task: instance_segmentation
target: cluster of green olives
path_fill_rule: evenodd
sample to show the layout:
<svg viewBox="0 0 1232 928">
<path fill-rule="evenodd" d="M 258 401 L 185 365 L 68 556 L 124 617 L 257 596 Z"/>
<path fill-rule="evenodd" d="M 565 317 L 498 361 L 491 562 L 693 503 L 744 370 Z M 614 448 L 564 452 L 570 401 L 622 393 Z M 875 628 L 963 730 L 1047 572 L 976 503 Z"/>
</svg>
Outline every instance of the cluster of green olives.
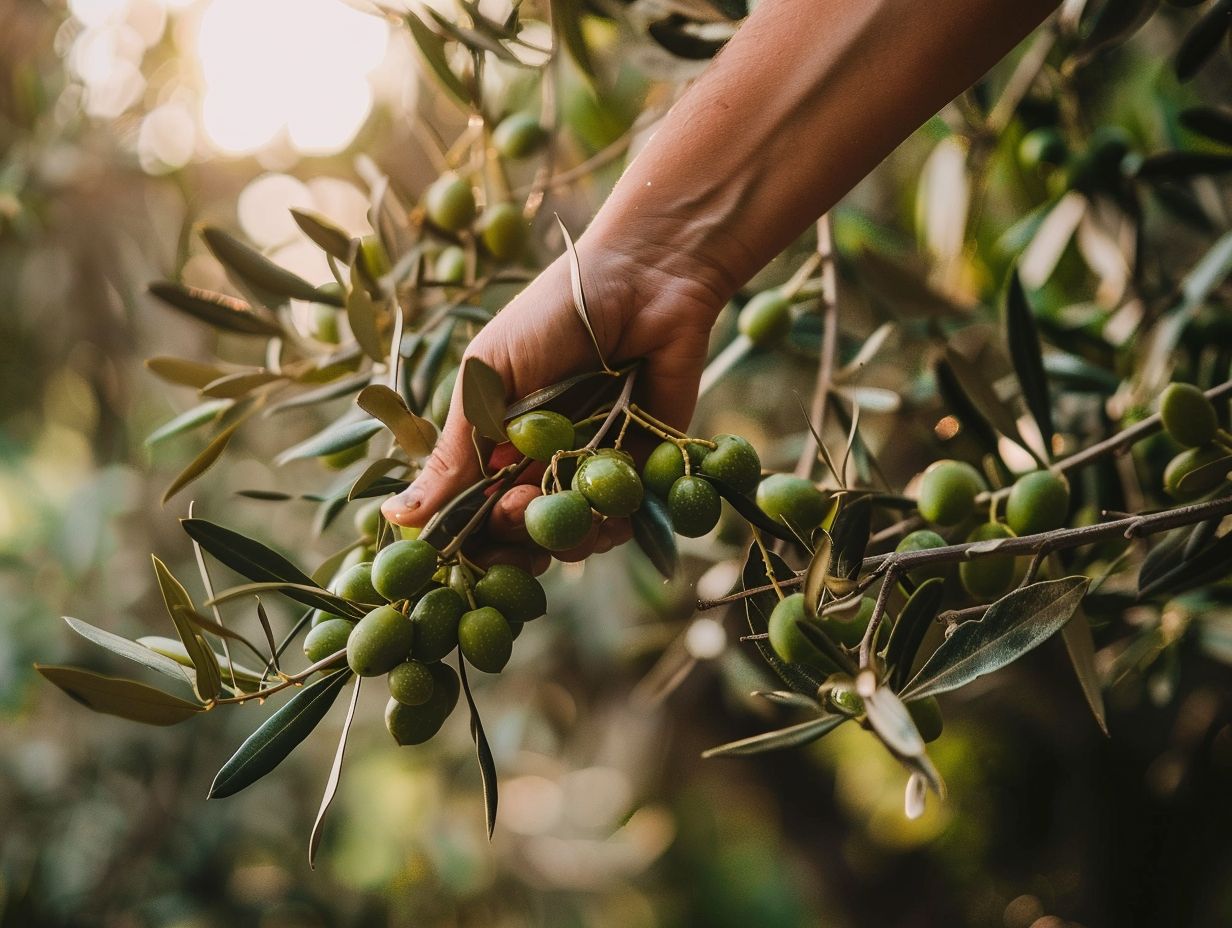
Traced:
<svg viewBox="0 0 1232 928">
<path fill-rule="evenodd" d="M 457 648 L 468 664 L 485 673 L 499 673 L 506 665 L 524 623 L 547 613 L 546 595 L 539 581 L 521 568 L 509 565 L 492 565 L 475 580 L 471 567 L 442 564 L 438 550 L 419 538 L 403 538 L 381 548 L 371 560 L 358 560 L 365 548 L 357 548 L 352 563 L 343 564 L 331 585 L 332 593 L 367 610 L 359 621 L 317 610 L 302 648 L 310 661 L 320 661 L 345 648 L 349 668 L 360 677 L 386 676 L 390 697 L 386 710 L 386 724 L 394 739 L 401 745 L 420 744 L 435 735 L 458 702 L 459 675 L 443 660 Z M 373 506 L 361 511 L 356 526 L 370 537 L 379 525 L 379 511 Z"/>
<path fill-rule="evenodd" d="M 1232 437 L 1220 429 L 1215 407 L 1198 387 L 1186 383 L 1171 383 L 1161 395 L 1159 411 L 1161 421 L 1167 434 L 1184 449 L 1172 459 L 1164 470 L 1163 483 L 1165 492 L 1179 502 L 1189 502 L 1204 496 L 1224 483 L 1232 471 Z"/>
<path fill-rule="evenodd" d="M 521 256 L 528 242 L 529 230 L 520 208 L 512 202 L 503 200 L 488 204 L 480 214 L 471 184 L 468 180 L 454 173 L 446 173 L 436 179 L 425 191 L 423 202 L 426 217 L 434 227 L 445 232 L 456 234 L 472 228 L 484 252 L 499 262 L 509 262 Z M 457 245 L 444 247 L 437 255 L 433 267 L 434 278 L 440 283 L 462 283 L 465 267 L 465 254 Z"/>
</svg>

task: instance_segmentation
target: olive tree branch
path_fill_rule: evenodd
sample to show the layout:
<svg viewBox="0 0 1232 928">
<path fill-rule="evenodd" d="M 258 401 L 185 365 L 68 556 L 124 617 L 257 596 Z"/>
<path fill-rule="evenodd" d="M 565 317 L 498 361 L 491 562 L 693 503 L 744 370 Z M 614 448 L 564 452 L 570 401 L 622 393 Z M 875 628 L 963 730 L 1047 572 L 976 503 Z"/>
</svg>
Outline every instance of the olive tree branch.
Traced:
<svg viewBox="0 0 1232 928">
<path fill-rule="evenodd" d="M 262 700 L 267 697 L 290 687 L 298 685 L 315 673 L 329 668 L 344 662 L 346 657 L 346 649 L 344 648 L 294 674 L 286 676 L 278 683 L 251 693 L 245 693 L 232 697 L 218 698 L 210 701 L 207 705 L 241 704 L 255 699 Z"/>
<path fill-rule="evenodd" d="M 837 281 L 829 215 L 825 214 L 817 221 L 817 258 L 821 267 L 819 296 L 823 327 L 820 355 L 809 419 L 819 443 L 823 434 L 826 407 L 833 380 L 833 372 L 837 348 Z M 810 477 L 818 454 L 806 441 L 796 465 L 795 475 L 806 479 Z"/>
</svg>

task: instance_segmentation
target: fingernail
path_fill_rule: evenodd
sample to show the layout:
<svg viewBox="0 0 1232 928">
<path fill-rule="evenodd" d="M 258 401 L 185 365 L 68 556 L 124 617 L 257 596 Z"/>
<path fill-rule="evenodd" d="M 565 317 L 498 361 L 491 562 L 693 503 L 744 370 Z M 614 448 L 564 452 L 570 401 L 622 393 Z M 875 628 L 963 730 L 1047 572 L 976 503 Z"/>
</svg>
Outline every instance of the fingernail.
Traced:
<svg viewBox="0 0 1232 928">
<path fill-rule="evenodd" d="M 386 518 L 393 522 L 400 523 L 402 519 L 408 516 L 420 507 L 422 503 L 422 494 L 413 488 L 386 502 L 382 507 L 382 511 Z"/>
</svg>

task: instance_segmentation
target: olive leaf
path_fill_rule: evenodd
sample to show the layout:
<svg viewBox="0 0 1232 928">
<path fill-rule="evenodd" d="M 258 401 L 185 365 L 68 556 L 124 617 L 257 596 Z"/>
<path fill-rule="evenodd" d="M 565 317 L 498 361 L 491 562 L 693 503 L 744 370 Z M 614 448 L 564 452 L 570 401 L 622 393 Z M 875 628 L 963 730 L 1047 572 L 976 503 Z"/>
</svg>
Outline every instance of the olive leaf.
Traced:
<svg viewBox="0 0 1232 928">
<path fill-rule="evenodd" d="M 743 598 L 747 623 L 755 645 L 764 660 L 793 691 L 811 696 L 815 694 L 823 679 L 822 675 L 803 665 L 786 663 L 779 658 L 767 640 L 768 620 L 779 600 L 774 591 L 770 590 Z M 770 582 L 763 556 L 757 545 L 752 543 L 742 571 L 740 585 L 741 590 L 748 590 L 764 586 Z M 785 579 L 794 575 L 787 564 L 775 552 L 767 552 L 776 579 Z"/>
<path fill-rule="evenodd" d="M 366 417 L 362 419 L 335 422 L 311 437 L 285 450 L 275 458 L 275 464 L 280 466 L 295 460 L 332 454 L 355 447 L 366 442 L 384 427 L 382 423 L 375 419 Z"/>
<path fill-rule="evenodd" d="M 506 421 L 522 414 L 539 408 L 554 400 L 572 388 L 593 378 L 607 376 L 603 371 L 596 371 L 592 370 L 575 375 L 557 383 L 544 387 L 529 394 L 512 404 L 506 409 L 504 417 Z"/>
<path fill-rule="evenodd" d="M 1214 107 L 1196 106 L 1183 111 L 1179 117 L 1180 124 L 1190 131 L 1226 145 L 1232 145 L 1232 110 Z"/>
<path fill-rule="evenodd" d="M 738 740 L 704 751 L 701 756 L 707 759 L 716 757 L 748 755 L 803 745 L 817 740 L 847 720 L 848 716 L 837 714 L 825 714 L 811 719 L 783 728 Z"/>
<path fill-rule="evenodd" d="M 308 584 L 277 580 L 271 581 L 253 582 L 226 589 L 211 596 L 204 605 L 212 607 L 265 592 L 284 592 L 295 591 L 309 593 L 323 597 L 332 596 L 328 591 L 313 583 Z"/>
<path fill-rule="evenodd" d="M 836 577 L 850 579 L 855 578 L 861 569 L 871 534 L 872 502 L 868 494 L 844 494 L 838 512 L 833 521 L 829 533 L 833 542 L 830 574 Z"/>
<path fill-rule="evenodd" d="M 487 488 L 492 485 L 490 480 L 480 480 L 457 495 L 434 515 L 424 526 L 419 537 L 438 549 L 443 549 L 480 509 L 487 499 Z"/>
<path fill-rule="evenodd" d="M 588 334 L 604 372 L 610 375 L 617 374 L 608 365 L 591 322 L 584 293 L 580 263 L 574 243 L 562 219 L 557 215 L 557 222 L 562 234 L 569 265 L 574 308 Z"/>
<path fill-rule="evenodd" d="M 245 646 L 251 653 L 261 660 L 267 659 L 252 642 L 248 640 L 245 636 L 196 610 L 183 609 L 182 611 L 186 619 L 201 630 L 222 638 L 227 638 Z"/>
<path fill-rule="evenodd" d="M 349 502 L 360 498 L 393 468 L 407 468 L 407 463 L 396 458 L 387 457 L 371 462 L 354 482 L 348 491 L 346 497 Z"/>
<path fill-rule="evenodd" d="M 180 639 L 161 636 L 143 636 L 137 640 L 137 644 L 155 655 L 187 668 L 192 668 L 192 659 L 183 643 Z M 257 683 L 262 679 L 262 674 L 241 664 L 233 663 L 236 682 Z M 226 656 L 214 651 L 214 656 L 220 667 L 226 663 Z M 187 610 L 178 610 L 187 617 Z M 230 679 L 230 667 L 228 667 L 228 679 Z"/>
<path fill-rule="evenodd" d="M 359 267 L 359 252 L 351 263 L 350 278 L 350 288 L 346 296 L 345 307 L 348 321 L 355 340 L 366 354 L 376 362 L 386 361 L 386 353 L 378 332 L 377 315 L 377 307 L 363 282 Z"/>
<path fill-rule="evenodd" d="M 552 29 L 573 60 L 585 75 L 592 77 L 597 73 L 582 30 L 583 7 L 579 0 L 549 0 Z"/>
<path fill-rule="evenodd" d="M 229 400 L 211 400 L 193 407 L 178 415 L 153 431 L 145 439 L 145 446 L 150 447 L 168 439 L 191 431 L 216 419 L 222 411 L 232 405 Z"/>
<path fill-rule="evenodd" d="M 246 739 L 237 751 L 223 766 L 215 777 L 207 797 L 213 799 L 228 797 L 252 784 L 271 771 L 290 754 L 324 718 L 343 686 L 353 674 L 348 670 L 340 670 L 328 674 L 299 690 Z"/>
<path fill-rule="evenodd" d="M 393 434 L 395 439 L 404 452 L 412 459 L 423 458 L 431 452 L 436 440 L 436 430 L 432 423 L 411 412 L 399 394 L 389 387 L 379 384 L 370 384 L 359 393 L 355 401 L 359 407 L 383 423 Z"/>
<path fill-rule="evenodd" d="M 442 323 L 429 342 L 422 358 L 416 366 L 410 380 L 411 394 L 417 411 L 421 411 L 428 407 L 442 365 L 448 354 L 457 320 L 453 318 L 447 318 Z"/>
<path fill-rule="evenodd" d="M 147 724 L 163 726 L 178 724 L 204 711 L 204 707 L 133 680 L 108 676 L 69 666 L 34 664 L 38 672 L 77 702 L 93 711 Z"/>
<path fill-rule="evenodd" d="M 1167 570 L 1161 570 L 1148 582 L 1144 583 L 1140 574 L 1138 595 L 1140 599 L 1146 599 L 1163 593 L 1174 594 L 1190 589 L 1226 574 L 1228 564 L 1232 559 L 1232 532 L 1228 532 L 1195 553 L 1187 553 L 1177 565 Z"/>
<path fill-rule="evenodd" d="M 1178 180 L 1201 176 L 1221 174 L 1232 171 L 1232 154 L 1191 151 L 1167 151 L 1148 156 L 1139 164 L 1135 177 L 1145 180 Z"/>
<path fill-rule="evenodd" d="M 163 506 L 178 493 L 192 482 L 201 476 L 219 459 L 241 423 L 234 423 L 217 434 L 206 446 L 175 478 L 163 494 L 161 501 Z"/>
<path fill-rule="evenodd" d="M 215 655 L 205 638 L 194 629 L 180 610 L 194 608 L 191 598 L 183 586 L 159 558 L 151 555 L 156 577 L 165 606 L 195 671 L 194 687 L 199 698 L 205 701 L 215 698 L 221 690 L 221 671 Z"/>
<path fill-rule="evenodd" d="M 995 429 L 1038 459 L 1038 453 L 1023 438 L 1019 431 L 1013 410 L 998 396 L 990 383 L 984 370 L 972 363 L 949 343 L 944 346 L 944 364 L 952 374 L 958 386 L 969 401 Z"/>
<path fill-rule="evenodd" d="M 1042 349 L 1034 315 L 1017 271 L 1015 268 L 1010 275 L 1005 298 L 1005 332 L 1008 349 L 1023 398 L 1041 433 L 1045 452 L 1051 454 L 1054 432 L 1051 398 L 1044 366 Z"/>
<path fill-rule="evenodd" d="M 353 721 L 358 700 L 362 678 L 356 675 L 350 701 L 343 725 L 334 759 L 318 811 L 311 832 L 308 855 L 310 869 L 315 869 L 315 858 L 320 844 L 325 817 L 334 798 L 340 781 L 341 771 L 350 729 Z"/>
<path fill-rule="evenodd" d="M 971 315 L 971 308 L 957 303 L 928 284 L 923 274 L 902 264 L 886 255 L 866 248 L 856 258 L 856 271 L 861 284 L 897 317 L 965 317 Z"/>
<path fill-rule="evenodd" d="M 237 283 L 246 285 L 258 293 L 267 306 L 275 308 L 290 299 L 327 303 L 340 307 L 341 301 L 337 295 L 327 290 L 321 290 L 297 275 L 281 267 L 257 251 L 219 228 L 208 226 L 202 229 L 201 234 L 211 252 Z"/>
<path fill-rule="evenodd" d="M 670 580 L 675 576 L 679 561 L 678 552 L 669 514 L 664 503 L 649 492 L 644 496 L 641 506 L 630 516 L 634 539 L 640 549 L 664 578 Z"/>
<path fill-rule="evenodd" d="M 226 374 L 223 369 L 209 364 L 173 357 L 159 356 L 147 359 L 144 363 L 147 369 L 156 376 L 169 383 L 198 389 Z"/>
<path fill-rule="evenodd" d="M 1206 11 L 1185 36 L 1175 58 L 1175 73 L 1181 82 L 1191 80 L 1214 53 L 1232 23 L 1232 0 L 1219 0 Z"/>
<path fill-rule="evenodd" d="M 489 52 L 504 62 L 516 65 L 522 64 L 519 59 L 499 41 L 477 30 L 460 26 L 452 22 L 430 6 L 424 7 L 436 24 L 450 38 L 460 43 L 473 52 Z"/>
<path fill-rule="evenodd" d="M 293 219 L 304 234 L 327 254 L 340 261 L 349 264 L 351 260 L 354 241 L 347 233 L 322 215 L 308 210 L 293 208 L 289 210 Z"/>
<path fill-rule="evenodd" d="M 1101 7 L 1090 31 L 1075 50 L 1075 56 L 1080 63 L 1088 61 L 1103 49 L 1123 43 L 1148 21 L 1158 8 L 1161 0 L 1110 0 Z"/>
<path fill-rule="evenodd" d="M 1098 672 L 1096 668 L 1094 642 L 1089 621 L 1080 605 L 1072 618 L 1062 628 L 1061 633 L 1071 665 L 1074 670 L 1084 697 L 1101 731 L 1107 736 L 1108 731 L 1103 695 Z"/>
<path fill-rule="evenodd" d="M 274 322 L 256 314 L 248 304 L 235 298 L 169 281 L 162 281 L 149 284 L 148 292 L 169 306 L 221 330 L 237 334 L 268 337 L 281 334 L 281 328 Z M 153 370 L 153 362 L 176 359 L 153 359 L 147 363 Z M 193 362 L 180 362 L 187 365 Z"/>
<path fill-rule="evenodd" d="M 890 635 L 885 654 L 885 660 L 890 674 L 889 681 L 892 689 L 899 692 L 909 678 L 911 669 L 930 625 L 936 618 L 944 596 L 944 580 L 934 576 L 919 584 L 899 613 Z"/>
<path fill-rule="evenodd" d="M 852 660 L 821 626 L 813 621 L 807 619 L 795 622 L 800 633 L 837 668 L 847 671 L 854 672 L 855 666 Z"/>
<path fill-rule="evenodd" d="M 471 357 L 464 362 L 461 373 L 462 383 L 462 401 L 464 414 L 467 420 L 482 437 L 499 442 L 507 439 L 503 423 L 506 404 L 504 383 L 500 375 L 492 368 L 479 358 Z"/>
<path fill-rule="evenodd" d="M 194 675 L 181 664 L 140 644 L 75 618 L 64 616 L 64 620 L 73 631 L 95 644 L 150 669 L 160 672 L 181 682 L 193 683 Z"/>
<path fill-rule="evenodd" d="M 458 76 L 449 65 L 445 52 L 444 41 L 417 15 L 411 10 L 406 10 L 405 17 L 413 38 L 424 61 L 446 91 L 458 102 L 465 106 L 470 104 L 470 96 Z"/>
<path fill-rule="evenodd" d="M 301 408 L 336 399 L 355 393 L 371 382 L 372 376 L 369 372 L 363 371 L 302 392 L 294 396 L 271 405 L 264 414 L 270 416 L 289 410 Z"/>
<path fill-rule="evenodd" d="M 222 564 L 255 582 L 283 581 L 315 588 L 314 581 L 281 555 L 257 541 L 203 519 L 191 518 L 182 520 L 181 524 L 186 533 Z M 362 613 L 348 602 L 332 595 L 289 587 L 285 593 L 288 597 L 308 606 L 346 617 L 359 618 Z"/>
<path fill-rule="evenodd" d="M 459 652 L 458 659 L 458 668 L 459 674 L 470 712 L 470 732 L 475 744 L 484 795 L 484 802 L 488 836 L 491 841 L 496 818 L 498 802 L 498 779 L 493 756 L 483 728 L 481 719 L 468 682 L 465 660 Z"/>
<path fill-rule="evenodd" d="M 960 624 L 929 658 L 900 694 L 903 700 L 910 701 L 954 690 L 986 674 L 1002 668 L 1036 647 L 1060 629 L 1076 612 L 1090 582 L 1088 577 L 1074 576 L 1056 580 L 1040 581 L 1015 590 L 993 604 L 981 619 Z"/>
<path fill-rule="evenodd" d="M 754 691 L 750 695 L 762 698 L 780 705 L 809 710 L 815 712 L 821 709 L 821 705 L 816 698 L 790 691 Z"/>
<path fill-rule="evenodd" d="M 922 777 L 938 796 L 944 798 L 946 790 L 942 779 L 926 753 L 924 741 L 904 703 L 887 687 L 878 684 L 863 700 L 866 718 L 873 731 L 888 750 L 914 773 Z"/>
<path fill-rule="evenodd" d="M 1209 487 L 1209 480 L 1213 477 L 1226 477 L 1232 470 L 1232 453 L 1229 453 L 1185 472 L 1177 483 L 1177 488 L 1181 493 L 1186 494 L 1194 487 Z"/>
<path fill-rule="evenodd" d="M 220 399 L 237 399 L 257 388 L 286 379 L 284 375 L 265 370 L 252 370 L 229 373 L 201 387 L 200 392 L 203 396 Z"/>
<path fill-rule="evenodd" d="M 804 600 L 807 613 L 812 616 L 817 616 L 823 594 L 826 590 L 826 582 L 828 578 L 833 549 L 833 540 L 825 530 L 820 529 L 812 557 L 804 575 L 803 590 Z"/>
</svg>

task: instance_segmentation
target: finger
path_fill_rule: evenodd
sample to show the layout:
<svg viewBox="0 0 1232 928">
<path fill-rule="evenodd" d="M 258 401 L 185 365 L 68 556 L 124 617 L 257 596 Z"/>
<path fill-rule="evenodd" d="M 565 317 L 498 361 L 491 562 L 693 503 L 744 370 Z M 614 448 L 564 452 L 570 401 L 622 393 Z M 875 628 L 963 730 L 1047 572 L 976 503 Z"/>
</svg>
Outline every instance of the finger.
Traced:
<svg viewBox="0 0 1232 928">
<path fill-rule="evenodd" d="M 639 374 L 637 387 L 642 404 L 651 414 L 674 428 L 684 430 L 688 428 L 697 400 L 699 382 L 705 363 L 704 342 L 698 342 L 699 347 L 692 347 L 692 340 L 682 339 L 670 349 L 653 354 L 646 359 Z"/>
<path fill-rule="evenodd" d="M 599 537 L 596 547 L 596 553 L 602 553 L 627 542 L 632 538 L 632 525 L 631 520 L 624 518 L 610 518 L 600 524 Z"/>
<path fill-rule="evenodd" d="M 574 547 L 563 551 L 553 552 L 553 557 L 563 562 L 570 563 L 582 561 L 594 553 L 596 543 L 599 537 L 599 523 L 595 522 L 591 527 L 581 543 Z"/>
<path fill-rule="evenodd" d="M 525 527 L 525 509 L 533 499 L 541 495 L 539 486 L 520 484 L 507 491 L 495 505 L 491 513 L 487 527 L 489 536 L 498 541 L 509 543 L 524 543 L 530 540 Z"/>
<path fill-rule="evenodd" d="M 511 565 L 533 573 L 537 562 L 550 560 L 541 549 L 527 546 L 509 545 L 477 548 L 473 553 L 469 553 L 470 558 L 481 567 L 489 567 L 499 564 Z"/>
</svg>

